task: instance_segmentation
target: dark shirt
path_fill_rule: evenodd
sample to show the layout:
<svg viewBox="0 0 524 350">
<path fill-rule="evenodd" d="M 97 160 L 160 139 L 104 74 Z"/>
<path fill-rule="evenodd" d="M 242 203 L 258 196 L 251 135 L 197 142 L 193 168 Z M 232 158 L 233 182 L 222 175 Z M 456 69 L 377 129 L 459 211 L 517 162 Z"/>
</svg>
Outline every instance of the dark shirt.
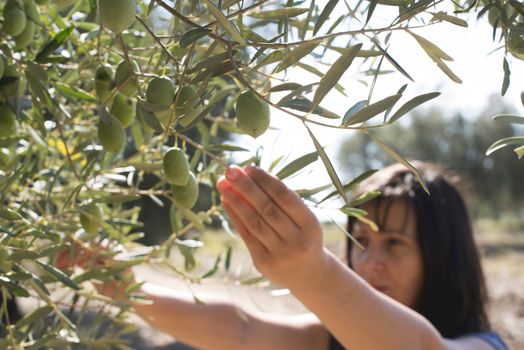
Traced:
<svg viewBox="0 0 524 350">
<path fill-rule="evenodd" d="M 498 334 L 494 332 L 490 331 L 480 332 L 475 333 L 467 334 L 468 336 L 472 336 L 480 338 L 491 345 L 495 350 L 509 350 L 509 349 Z M 346 350 L 332 335 L 330 337 L 329 350 Z"/>
</svg>

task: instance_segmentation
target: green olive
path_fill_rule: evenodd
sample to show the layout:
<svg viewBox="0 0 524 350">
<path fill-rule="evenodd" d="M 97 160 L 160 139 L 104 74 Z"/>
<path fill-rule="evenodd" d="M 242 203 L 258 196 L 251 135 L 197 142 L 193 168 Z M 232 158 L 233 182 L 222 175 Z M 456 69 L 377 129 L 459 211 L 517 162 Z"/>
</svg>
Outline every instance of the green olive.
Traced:
<svg viewBox="0 0 524 350">
<path fill-rule="evenodd" d="M 198 199 L 199 195 L 199 190 L 197 181 L 195 176 L 192 172 L 190 175 L 189 180 L 187 184 L 183 186 L 173 185 L 171 186 L 173 198 L 176 203 L 190 210 L 196 203 Z"/>
<path fill-rule="evenodd" d="M 105 27 L 118 34 L 127 29 L 134 23 L 136 12 L 136 0 L 99 0 L 100 21 Z"/>
<path fill-rule="evenodd" d="M 12 111 L 8 106 L 0 106 L 0 138 L 16 135 L 16 119 L 15 115 Z"/>
<path fill-rule="evenodd" d="M 189 165 L 186 154 L 182 149 L 175 147 L 170 149 L 164 154 L 163 161 L 163 170 L 167 180 L 172 184 L 180 186 L 183 186 L 187 184 L 190 176 Z"/>
<path fill-rule="evenodd" d="M 77 0 L 53 0 L 53 2 L 58 8 L 59 9 L 65 9 L 65 8 L 73 5 Z"/>
<path fill-rule="evenodd" d="M 102 145 L 107 151 L 117 153 L 124 147 L 126 140 L 125 130 L 119 120 L 115 117 L 110 115 L 110 120 L 107 122 L 102 119 L 100 119 L 98 126 L 98 136 Z"/>
<path fill-rule="evenodd" d="M 114 74 L 113 68 L 110 66 L 105 64 L 99 66 L 96 71 L 95 76 L 95 91 L 97 95 L 101 101 L 105 101 L 109 98 L 112 87 L 113 82 L 112 82 Z"/>
<path fill-rule="evenodd" d="M 128 96 L 134 96 L 137 92 L 137 84 L 135 81 L 135 76 L 134 72 L 139 72 L 139 67 L 136 61 L 132 61 L 132 65 L 126 60 L 124 60 L 119 63 L 116 70 L 114 82 L 117 88 L 123 93 Z"/>
<path fill-rule="evenodd" d="M 98 205 L 93 203 L 88 205 L 81 208 L 80 213 L 80 221 L 81 225 L 86 232 L 90 234 L 96 234 L 100 225 L 100 221 L 102 220 L 102 215 L 103 215 L 102 211 Z"/>
<path fill-rule="evenodd" d="M 269 128 L 270 122 L 270 110 L 268 104 L 257 97 L 252 91 L 248 90 L 239 96 L 236 103 L 236 109 L 238 125 L 245 133 L 255 138 L 261 135 Z"/>
<path fill-rule="evenodd" d="M 11 151 L 10 153 L 9 149 L 5 148 L 1 147 L 3 148 L 0 148 L 0 169 L 4 169 L 9 166 L 9 164 L 11 161 Z"/>
<path fill-rule="evenodd" d="M 21 75 L 18 71 L 16 65 L 7 65 L 4 70 L 3 78 L 14 78 L 14 80 L 1 86 L 0 87 L 4 94 L 9 97 L 17 95 L 17 94 L 21 88 L 22 83 L 21 80 Z"/>
<path fill-rule="evenodd" d="M 508 51 L 515 57 L 522 60 L 524 59 L 524 35 L 510 28 L 507 41 L 508 49 Z"/>
<path fill-rule="evenodd" d="M 35 24 L 32 20 L 28 20 L 26 24 L 25 28 L 22 32 L 22 33 L 14 37 L 15 45 L 15 49 L 18 50 L 22 49 L 28 46 L 33 40 L 35 33 Z"/>
<path fill-rule="evenodd" d="M 173 102 L 175 94 L 174 90 L 174 86 L 171 80 L 167 78 L 163 77 L 154 77 L 149 83 L 147 88 L 146 95 L 147 101 L 153 104 L 158 104 L 167 107 L 171 106 Z"/>
<path fill-rule="evenodd" d="M 178 93 L 178 97 L 176 97 L 176 101 L 175 112 L 178 117 L 182 116 L 192 111 L 197 105 L 200 106 L 198 97 L 196 91 L 193 87 L 189 85 L 184 85 Z"/>
<path fill-rule="evenodd" d="M 136 113 L 136 100 L 128 97 L 121 93 L 117 93 L 113 101 L 111 109 L 111 114 L 117 118 L 121 123 L 124 128 L 126 128 L 131 125 L 135 117 Z"/>
<path fill-rule="evenodd" d="M 4 61 L 3 57 L 0 56 L 0 80 L 3 76 L 4 72 Z"/>
<path fill-rule="evenodd" d="M 34 1 L 35 0 L 24 0 L 24 8 L 27 19 L 34 22 L 39 23 L 40 23 L 40 12 Z"/>
<path fill-rule="evenodd" d="M 9 10 L 4 10 L 4 31 L 14 37 L 22 33 L 26 26 L 27 21 L 26 16 L 24 11 L 16 7 Z"/>
</svg>

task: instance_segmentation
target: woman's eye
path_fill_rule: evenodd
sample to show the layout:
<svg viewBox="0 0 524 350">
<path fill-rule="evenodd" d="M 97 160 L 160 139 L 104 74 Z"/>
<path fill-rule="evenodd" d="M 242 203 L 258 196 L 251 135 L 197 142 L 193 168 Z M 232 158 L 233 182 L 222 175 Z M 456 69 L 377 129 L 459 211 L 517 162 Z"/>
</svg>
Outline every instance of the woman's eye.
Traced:
<svg viewBox="0 0 524 350">
<path fill-rule="evenodd" d="M 367 244 L 367 238 L 364 236 L 354 236 L 355 240 L 360 244 L 364 246 L 365 245 Z"/>
<path fill-rule="evenodd" d="M 402 245 L 404 243 L 401 240 L 397 239 L 389 239 L 388 242 L 389 245 L 392 246 Z"/>
</svg>

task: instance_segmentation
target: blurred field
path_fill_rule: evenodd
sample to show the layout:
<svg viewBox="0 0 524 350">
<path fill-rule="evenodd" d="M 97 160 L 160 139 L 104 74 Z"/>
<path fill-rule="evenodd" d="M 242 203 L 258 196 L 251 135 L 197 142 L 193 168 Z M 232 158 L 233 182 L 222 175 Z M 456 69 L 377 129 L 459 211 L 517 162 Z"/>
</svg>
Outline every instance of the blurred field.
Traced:
<svg viewBox="0 0 524 350">
<path fill-rule="evenodd" d="M 304 312 L 303 306 L 279 287 L 265 283 L 247 286 L 242 285 L 238 282 L 258 276 L 242 246 L 241 242 L 223 233 L 211 233 L 203 238 L 207 245 L 197 255 L 197 260 L 201 263 L 197 270 L 196 275 L 206 271 L 215 261 L 216 255 L 223 251 L 224 244 L 231 244 L 234 248 L 229 272 L 225 273 L 222 261 L 221 271 L 210 279 L 197 284 L 188 285 L 177 278 L 168 278 L 160 271 L 151 268 L 141 267 L 138 272 L 149 280 L 175 288 L 186 288 L 198 296 L 210 292 L 221 293 L 237 305 L 252 312 L 272 312 L 286 314 L 294 314 Z M 524 349 L 524 271 L 524 232 L 510 234 L 497 231 L 485 226 L 477 229 L 477 242 L 481 253 L 491 299 L 489 311 L 494 329 L 500 333 L 513 350 Z M 326 227 L 326 243 L 338 256 L 343 255 L 344 235 L 336 227 Z M 161 338 L 153 331 L 146 327 L 143 334 L 155 340 L 156 345 L 164 349 L 176 349 L 174 345 L 167 345 L 174 339 L 167 337 Z"/>
</svg>

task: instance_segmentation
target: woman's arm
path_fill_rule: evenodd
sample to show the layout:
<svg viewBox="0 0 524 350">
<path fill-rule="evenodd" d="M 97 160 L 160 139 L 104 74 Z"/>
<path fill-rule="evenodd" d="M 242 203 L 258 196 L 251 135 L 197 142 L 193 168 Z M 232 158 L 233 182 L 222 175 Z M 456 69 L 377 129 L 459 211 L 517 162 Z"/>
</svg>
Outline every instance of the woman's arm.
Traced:
<svg viewBox="0 0 524 350">
<path fill-rule="evenodd" d="M 218 187 L 222 195 L 223 204 L 241 237 L 245 241 L 256 266 L 267 278 L 286 287 L 316 315 L 343 346 L 349 349 L 384 350 L 407 350 L 480 349 L 480 347 L 472 347 L 466 342 L 445 341 L 431 324 L 419 314 L 376 291 L 323 247 L 321 227 L 314 215 L 294 192 L 290 190 L 279 180 L 255 167 L 248 167 L 244 170 L 233 166 L 226 171 L 226 177 L 219 180 Z"/>
<path fill-rule="evenodd" d="M 281 316 L 262 313 L 256 315 L 245 312 L 227 300 L 224 295 L 199 293 L 198 298 L 205 303 L 197 303 L 189 291 L 169 288 L 146 282 L 140 287 L 140 293 L 152 303 L 132 303 L 134 311 L 156 329 L 172 336 L 178 340 L 203 350 L 259 349 L 292 350 L 300 349 L 325 350 L 328 344 L 328 332 L 313 314 L 294 316 Z M 104 249 L 89 250 L 76 243 L 73 256 L 68 249 L 58 254 L 56 265 L 61 269 L 68 269 L 75 265 L 88 268 L 98 265 L 104 265 L 107 261 L 98 253 Z M 135 282 L 133 271 L 129 269 L 124 272 L 125 279 L 102 284 L 95 284 L 97 291 L 101 294 L 116 300 L 126 299 L 124 291 L 129 284 Z"/>
<path fill-rule="evenodd" d="M 325 329 L 313 315 L 294 316 L 282 318 L 247 314 L 230 303 L 226 302 L 216 295 L 198 295 L 204 300 L 206 304 L 199 304 L 195 302 L 189 293 L 147 283 L 141 287 L 147 298 L 153 302 L 149 305 L 137 304 L 133 307 L 139 315 L 158 330 L 173 336 L 178 340 L 204 350 L 261 349 L 327 349 L 328 335 Z"/>
</svg>

